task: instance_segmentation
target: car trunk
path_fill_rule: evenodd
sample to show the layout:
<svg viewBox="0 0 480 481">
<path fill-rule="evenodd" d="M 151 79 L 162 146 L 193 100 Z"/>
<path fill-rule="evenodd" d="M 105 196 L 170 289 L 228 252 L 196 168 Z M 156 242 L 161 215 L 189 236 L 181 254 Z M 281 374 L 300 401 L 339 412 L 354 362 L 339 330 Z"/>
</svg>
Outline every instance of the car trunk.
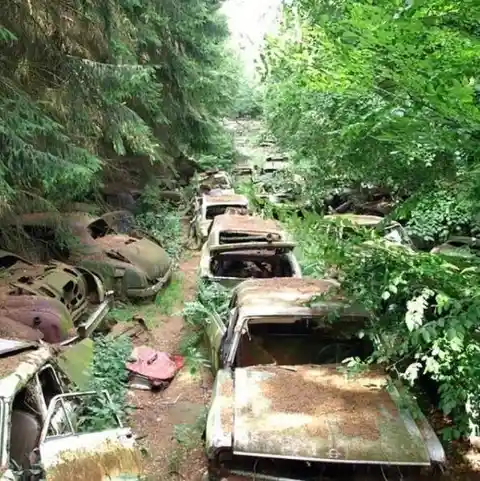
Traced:
<svg viewBox="0 0 480 481">
<path fill-rule="evenodd" d="M 123 235 L 114 235 L 110 234 L 95 240 L 109 253 L 114 255 L 118 253 L 122 257 L 126 259 L 132 264 L 145 272 L 149 281 L 154 282 L 165 275 L 170 265 L 171 261 L 166 252 L 162 247 L 145 238 L 139 239 Z"/>
<path fill-rule="evenodd" d="M 386 379 L 384 373 L 365 373 L 350 379 L 338 370 L 339 364 L 318 366 L 255 366 L 247 368 L 237 368 L 234 373 L 235 397 L 233 437 L 234 441 L 234 455 L 240 457 L 252 457 L 342 463 L 393 465 L 430 465 L 429 457 L 421 434 L 409 413 L 400 409 L 394 401 L 395 395 L 385 389 Z"/>
<path fill-rule="evenodd" d="M 128 428 L 120 428 L 100 432 L 70 436 L 53 437 L 42 444 L 40 448 L 41 462 L 46 475 L 46 481 L 58 481 L 63 480 L 78 481 L 103 480 L 108 481 L 125 480 L 140 480 L 141 466 L 141 458 L 134 445 L 134 441 Z"/>
</svg>

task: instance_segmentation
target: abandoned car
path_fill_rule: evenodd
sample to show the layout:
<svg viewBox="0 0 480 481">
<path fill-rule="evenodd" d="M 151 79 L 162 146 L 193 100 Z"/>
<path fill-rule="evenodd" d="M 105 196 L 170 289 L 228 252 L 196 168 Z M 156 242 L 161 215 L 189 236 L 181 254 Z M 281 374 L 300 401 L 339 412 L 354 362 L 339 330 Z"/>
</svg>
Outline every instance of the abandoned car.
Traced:
<svg viewBox="0 0 480 481">
<path fill-rule="evenodd" d="M 260 168 L 260 174 L 272 173 L 281 171 L 287 168 L 289 163 L 288 162 L 288 157 L 283 155 L 278 156 L 271 156 L 266 159 L 264 164 Z"/>
<path fill-rule="evenodd" d="M 347 358 L 366 358 L 372 351 L 371 343 L 359 335 L 368 315 L 360 308 L 346 307 L 340 296 L 327 298 L 318 297 L 339 286 L 334 280 L 297 279 L 262 279 L 245 281 L 236 288 L 232 296 L 228 322 L 213 318 L 206 324 L 212 365 L 216 373 L 205 433 L 209 468 L 205 479 L 216 481 L 224 479 L 301 481 L 319 479 L 353 479 L 353 471 L 371 470 L 384 475 L 383 479 L 398 479 L 406 468 L 414 470 L 445 463 L 445 453 L 436 435 L 419 408 L 398 382 L 391 379 L 380 368 L 347 373 L 343 360 Z"/>
<path fill-rule="evenodd" d="M 382 217 L 370 215 L 340 214 L 325 215 L 324 220 L 339 222 L 345 224 L 344 229 L 345 233 L 345 226 L 348 235 L 348 224 L 378 231 L 384 238 L 386 240 L 394 244 L 402 245 L 408 247 L 413 248 L 413 244 L 406 230 L 397 221 L 389 221 L 387 224 Z"/>
<path fill-rule="evenodd" d="M 101 325 L 109 311 L 113 292 L 106 292 L 102 282 L 97 276 L 85 268 L 69 266 L 61 263 L 46 265 L 35 265 L 15 254 L 0 250 L 0 294 L 1 298 L 0 315 L 4 319 L 3 328 L 10 324 L 6 318 L 41 332 L 44 340 L 49 343 L 60 343 L 73 342 L 79 338 L 88 336 Z M 11 325 L 13 335 L 19 328 Z"/>
<path fill-rule="evenodd" d="M 0 389 L 1 455 L 0 480 L 5 481 L 36 480 L 54 481 L 61 480 L 89 481 L 93 479 L 104 480 L 139 480 L 142 467 L 141 456 L 130 428 L 123 427 L 112 404 L 111 412 L 107 409 L 111 402 L 107 392 L 68 392 L 69 380 L 68 372 L 59 367 L 50 348 L 35 343 L 12 340 L 0 339 Z M 95 422 L 89 422 L 100 406 L 106 417 L 101 429 L 97 428 Z"/>
<path fill-rule="evenodd" d="M 198 190 L 199 194 L 207 193 L 214 189 L 229 190 L 233 189 L 232 182 L 229 175 L 226 172 L 217 170 L 213 170 L 198 174 L 196 181 L 198 184 Z"/>
<path fill-rule="evenodd" d="M 52 213 L 36 213 L 22 215 L 15 224 L 24 231 L 26 237 L 36 241 L 36 246 L 42 260 L 51 258 L 84 267 L 99 276 L 109 289 L 113 289 L 118 297 L 147 298 L 156 295 L 169 280 L 173 269 L 173 262 L 163 248 L 157 243 L 140 235 L 127 235 L 118 233 L 106 220 L 100 217 L 96 218 L 83 213 L 56 214 Z M 40 251 L 38 245 L 43 247 Z"/>
<path fill-rule="evenodd" d="M 249 203 L 247 198 L 243 195 L 235 194 L 230 194 L 208 195 L 204 195 L 195 199 L 195 211 L 191 226 L 192 231 L 191 235 L 198 248 L 205 241 L 208 235 L 213 219 L 217 216 L 225 213 L 227 209 L 232 208 L 238 209 L 241 211 L 247 211 Z"/>
<path fill-rule="evenodd" d="M 475 237 L 461 236 L 452 236 L 444 243 L 433 248 L 430 252 L 441 256 L 462 267 L 466 267 L 478 262 L 480 258 L 480 239 Z"/>
<path fill-rule="evenodd" d="M 292 251 L 296 245 L 276 221 L 248 215 L 225 214 L 217 216 L 214 220 L 207 240 L 202 248 L 200 263 L 200 275 L 203 280 L 218 282 L 227 287 L 234 286 L 246 278 L 301 277 L 301 269 Z"/>
<path fill-rule="evenodd" d="M 252 180 L 254 176 L 255 172 L 255 170 L 253 166 L 247 165 L 240 165 L 242 166 L 238 166 L 233 169 L 233 175 L 234 175 L 237 182 L 248 182 Z"/>
</svg>

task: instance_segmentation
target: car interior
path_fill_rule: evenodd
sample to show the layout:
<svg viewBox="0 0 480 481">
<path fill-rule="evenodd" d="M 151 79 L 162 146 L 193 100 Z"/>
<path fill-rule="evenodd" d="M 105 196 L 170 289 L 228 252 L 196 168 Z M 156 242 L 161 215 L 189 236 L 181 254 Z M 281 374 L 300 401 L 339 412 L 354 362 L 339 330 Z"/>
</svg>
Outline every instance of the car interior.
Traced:
<svg viewBox="0 0 480 481">
<path fill-rule="evenodd" d="M 261 323 L 261 319 L 257 319 L 252 323 L 248 323 L 248 330 L 242 336 L 237 350 L 235 365 L 239 367 L 244 367 L 274 363 L 279 365 L 332 364 L 340 363 L 345 359 L 351 357 L 358 357 L 364 359 L 373 352 L 371 342 L 355 335 L 363 323 L 360 319 L 346 316 L 326 323 L 325 319 L 303 318 L 291 323 L 282 322 L 278 323 Z"/>
<path fill-rule="evenodd" d="M 287 254 L 278 252 L 278 249 L 266 250 L 247 250 L 241 251 L 223 252 L 213 255 L 211 260 L 210 267 L 211 272 L 214 277 L 220 277 L 239 278 L 243 279 L 252 278 L 292 277 L 294 273 L 293 267 Z"/>
</svg>

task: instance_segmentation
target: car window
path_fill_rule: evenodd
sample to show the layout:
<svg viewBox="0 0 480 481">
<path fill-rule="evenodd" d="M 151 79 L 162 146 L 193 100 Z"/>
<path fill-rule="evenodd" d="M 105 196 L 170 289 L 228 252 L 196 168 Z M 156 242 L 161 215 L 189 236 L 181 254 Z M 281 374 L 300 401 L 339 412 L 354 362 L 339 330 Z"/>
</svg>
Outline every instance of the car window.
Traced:
<svg viewBox="0 0 480 481">
<path fill-rule="evenodd" d="M 303 318 L 291 323 L 283 322 L 279 323 L 273 322 L 262 323 L 260 318 L 248 323 L 248 330 L 242 334 L 237 349 L 235 357 L 235 364 L 242 367 L 275 363 L 279 365 L 332 364 L 341 363 L 344 359 L 352 357 L 367 358 L 372 352 L 372 346 L 369 340 L 360 338 L 356 335 L 364 323 L 360 319 L 345 316 L 337 318 L 333 323 L 329 323 L 326 318 L 321 319 Z"/>
<path fill-rule="evenodd" d="M 224 214 L 227 208 L 232 208 L 243 209 L 246 207 L 243 205 L 215 205 L 211 206 L 208 206 L 206 210 L 206 220 L 210 220 L 214 219 L 217 215 L 221 215 Z"/>
<path fill-rule="evenodd" d="M 104 219 L 97 219 L 89 224 L 87 228 L 90 234 L 94 239 L 103 237 L 109 234 L 115 233 L 114 231 Z"/>
</svg>

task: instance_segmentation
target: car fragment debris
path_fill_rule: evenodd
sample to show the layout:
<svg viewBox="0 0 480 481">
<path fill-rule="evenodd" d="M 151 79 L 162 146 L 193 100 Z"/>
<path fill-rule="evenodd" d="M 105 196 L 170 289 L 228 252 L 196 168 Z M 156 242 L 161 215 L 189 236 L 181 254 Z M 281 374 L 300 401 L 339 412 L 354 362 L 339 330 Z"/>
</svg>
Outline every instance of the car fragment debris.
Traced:
<svg viewBox="0 0 480 481">
<path fill-rule="evenodd" d="M 130 387 L 138 389 L 145 390 L 164 388 L 169 384 L 176 374 L 184 366 L 184 357 L 176 355 L 169 355 L 168 353 L 157 351 L 147 346 L 137 346 L 133 350 L 129 360 L 126 364 L 126 368 L 130 372 L 129 381 Z"/>
</svg>

